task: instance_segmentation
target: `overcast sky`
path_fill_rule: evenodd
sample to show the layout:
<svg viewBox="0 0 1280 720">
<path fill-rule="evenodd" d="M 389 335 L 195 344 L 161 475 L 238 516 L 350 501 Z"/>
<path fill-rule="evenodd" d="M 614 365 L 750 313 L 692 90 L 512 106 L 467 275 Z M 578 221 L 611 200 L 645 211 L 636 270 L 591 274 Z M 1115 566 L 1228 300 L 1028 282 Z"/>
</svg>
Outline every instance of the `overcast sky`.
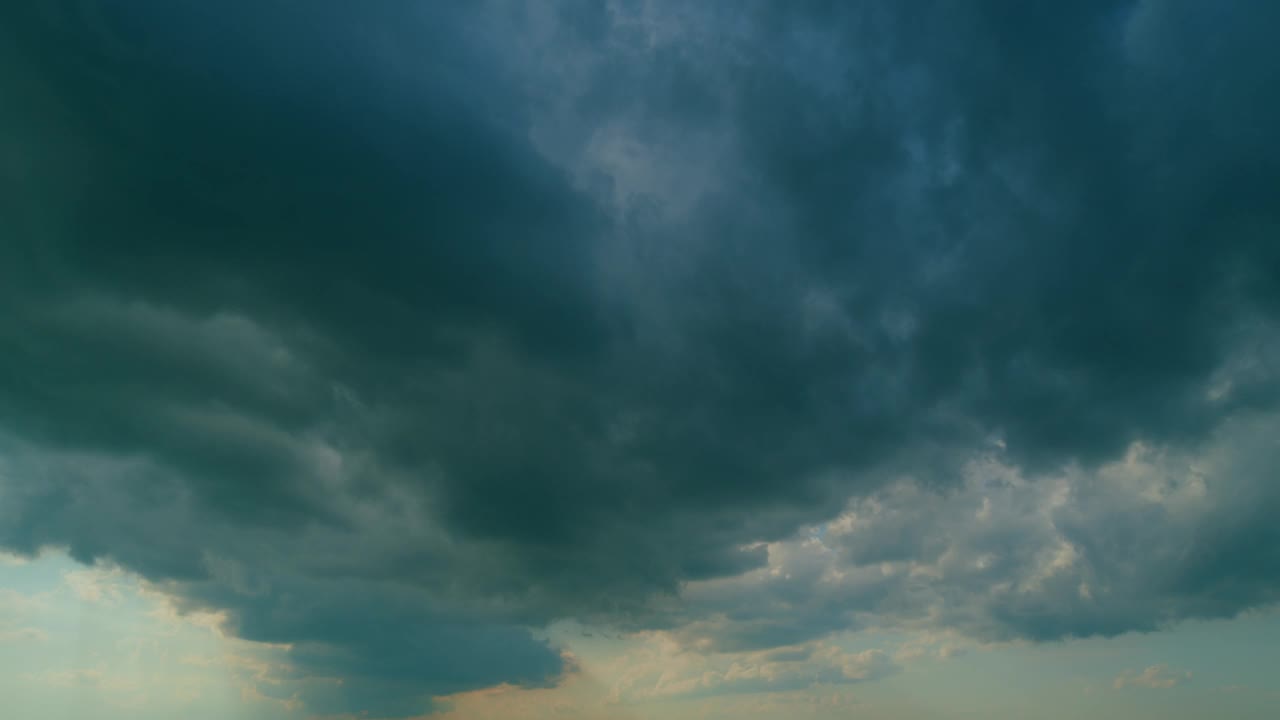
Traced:
<svg viewBox="0 0 1280 720">
<path fill-rule="evenodd" d="M 26 718 L 583 718 L 1134 718 L 1273 717 L 1280 643 L 1280 209 L 1280 4 L 1262 0 L 713 2 L 613 1 L 53 0 L 0 4 L 0 687 Z"/>
</svg>

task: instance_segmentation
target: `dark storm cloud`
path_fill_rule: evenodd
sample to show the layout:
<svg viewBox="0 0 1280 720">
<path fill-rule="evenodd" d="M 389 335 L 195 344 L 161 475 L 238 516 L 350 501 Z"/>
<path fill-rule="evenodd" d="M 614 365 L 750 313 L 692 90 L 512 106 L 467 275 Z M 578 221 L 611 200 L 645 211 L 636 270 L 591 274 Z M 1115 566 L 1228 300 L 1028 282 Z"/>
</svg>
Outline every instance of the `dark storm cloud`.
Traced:
<svg viewBox="0 0 1280 720">
<path fill-rule="evenodd" d="M 1004 460 L 1031 478 L 1115 460 L 1135 441 L 1191 452 L 1237 414 L 1273 406 L 1276 373 L 1249 353 L 1275 322 L 1280 159 L 1268 129 L 1280 123 L 1270 6 L 1226 3 L 918 3 L 467 5 L 277 1 L 231 6 L 191 2 L 50 3 L 3 12 L 3 208 L 0 428 L 6 441 L 0 543 L 22 551 L 66 545 L 78 560 L 113 559 L 164 585 L 190 606 L 227 610 L 233 630 L 250 639 L 293 644 L 300 675 L 349 678 L 344 698 L 309 696 L 319 710 L 356 709 L 375 695 L 400 715 L 438 695 L 504 681 L 545 684 L 564 669 L 558 654 L 523 630 L 566 615 L 630 627 L 721 622 L 725 650 L 796 644 L 855 622 L 858 611 L 910 600 L 871 580 L 833 595 L 778 581 L 762 592 L 665 614 L 650 603 L 684 583 L 752 572 L 768 559 L 762 548 L 909 473 L 933 493 L 960 486 L 962 465 L 1000 438 Z M 1237 611 L 1275 597 L 1260 575 L 1275 559 L 1253 547 L 1265 517 L 1244 513 L 1239 530 L 1194 525 L 1201 549 L 1169 559 L 1165 619 Z M 1149 626 L 1113 605 L 1091 625 L 1076 589 L 1038 597 L 954 620 L 975 633 L 1046 638 Z M 838 552 L 856 567 L 934 558 L 951 540 L 917 528 L 952 523 L 945 506 L 881 516 L 875 543 L 853 538 Z M 1101 503 L 1060 526 L 1089 561 L 1123 563 L 1142 543 L 1108 534 Z M 1040 528 L 1013 525 L 991 543 L 1011 547 Z M 963 578 L 937 592 L 975 593 Z"/>
</svg>

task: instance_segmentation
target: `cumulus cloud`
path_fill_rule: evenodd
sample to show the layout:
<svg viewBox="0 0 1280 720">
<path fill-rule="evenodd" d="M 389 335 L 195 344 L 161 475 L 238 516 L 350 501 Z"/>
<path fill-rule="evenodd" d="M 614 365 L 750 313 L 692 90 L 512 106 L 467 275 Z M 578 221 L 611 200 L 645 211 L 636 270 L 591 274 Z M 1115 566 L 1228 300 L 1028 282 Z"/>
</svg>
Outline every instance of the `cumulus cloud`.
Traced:
<svg viewBox="0 0 1280 720">
<path fill-rule="evenodd" d="M 630 630 L 658 630 L 712 653 L 758 653 L 874 622 L 951 629 L 976 637 L 1041 639 L 1153 629 L 1185 617 L 1218 617 L 1277 600 L 1273 466 L 1266 438 L 1278 395 L 1276 327 L 1280 162 L 1270 129 L 1280 123 L 1267 3 L 1115 2 L 1036 4 L 526 4 L 259 2 L 249 6 L 150 1 L 54 2 L 0 9 L 0 180 L 8 228 L 0 244 L 0 548 L 23 555 L 56 545 L 82 562 L 111 561 L 140 574 L 184 610 L 218 613 L 237 637 L 288 646 L 311 711 L 411 716 L 441 696 L 507 683 L 536 687 L 557 682 L 572 666 L 530 631 L 563 617 Z"/>
<path fill-rule="evenodd" d="M 755 652 L 707 653 L 663 632 L 646 636 L 641 647 L 614 661 L 616 678 L 610 696 L 614 702 L 690 698 L 739 693 L 776 693 L 816 687 L 848 684 L 876 680 L 892 674 L 899 669 L 883 650 L 874 649 L 850 653 L 834 645 L 815 643 Z"/>
<path fill-rule="evenodd" d="M 998 448 L 965 464 L 960 486 L 932 489 L 908 477 L 855 501 L 834 520 L 811 528 L 795 539 L 769 544 L 766 567 L 734 577 L 689 583 L 675 612 L 688 643 L 727 650 L 805 641 L 845 627 L 890 627 L 927 633 L 956 632 L 975 641 L 1046 640 L 1157 630 L 1187 618 L 1224 618 L 1280 600 L 1273 578 L 1280 567 L 1275 531 L 1262 519 L 1280 509 L 1280 493 L 1269 478 L 1276 461 L 1273 438 L 1280 418 L 1270 413 L 1228 423 L 1194 453 L 1133 444 L 1123 457 L 1088 471 L 1075 467 L 1056 475 L 1030 479 L 1002 460 Z"/>
</svg>

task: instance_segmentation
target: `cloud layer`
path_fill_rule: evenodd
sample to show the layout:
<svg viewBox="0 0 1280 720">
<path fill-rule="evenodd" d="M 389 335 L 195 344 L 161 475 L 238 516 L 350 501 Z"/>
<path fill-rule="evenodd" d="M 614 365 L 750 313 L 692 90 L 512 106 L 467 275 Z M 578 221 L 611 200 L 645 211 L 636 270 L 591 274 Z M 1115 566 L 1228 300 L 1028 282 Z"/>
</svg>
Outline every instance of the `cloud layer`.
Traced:
<svg viewBox="0 0 1280 720">
<path fill-rule="evenodd" d="M 229 630 L 247 639 L 288 645 L 299 675 L 344 681 L 304 699 L 317 711 L 409 716 L 438 696 L 499 684 L 551 684 L 573 667 L 530 631 L 562 617 L 630 630 L 661 629 L 709 651 L 760 652 L 870 623 L 953 629 L 976 637 L 1045 639 L 1155 629 L 1180 618 L 1225 616 L 1276 600 L 1274 433 L 1280 162 L 1270 131 L 1280 120 L 1269 4 L 1193 2 L 746 4 L 613 3 L 435 4 L 103 2 L 3 8 L 0 133 L 6 233 L 0 243 L 0 546 L 24 554 L 59 545 L 79 560 L 118 562 L 171 593 L 184 608 L 225 611 Z"/>
</svg>

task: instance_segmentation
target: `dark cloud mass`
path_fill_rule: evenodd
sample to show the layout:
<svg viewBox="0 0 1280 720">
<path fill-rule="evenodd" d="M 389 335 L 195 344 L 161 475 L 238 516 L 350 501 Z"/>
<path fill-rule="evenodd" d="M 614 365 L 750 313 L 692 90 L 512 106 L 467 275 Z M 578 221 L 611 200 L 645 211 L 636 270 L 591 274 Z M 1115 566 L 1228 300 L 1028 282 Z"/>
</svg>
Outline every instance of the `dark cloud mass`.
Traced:
<svg viewBox="0 0 1280 720">
<path fill-rule="evenodd" d="M 440 695 L 507 682 L 545 686 L 573 667 L 534 633 L 558 617 L 633 629 L 664 627 L 736 652 L 791 645 L 867 622 L 942 625 L 973 636 L 1043 639 L 1154 629 L 1182 618 L 1226 616 L 1277 600 L 1274 465 L 1265 439 L 1277 401 L 1276 315 L 1280 305 L 1280 57 L 1271 45 L 1280 5 L 1242 2 L 370 3 L 71 1 L 6 4 L 0 11 L 0 349 L 0 546 L 19 552 L 66 546 L 77 560 L 118 562 L 170 592 L 183 607 L 226 611 L 230 630 L 247 639 L 284 644 L 315 711 L 410 716 Z M 829 537 L 804 545 L 797 531 L 830 522 Z M 1133 481 L 1135 447 L 1160 455 Z M 784 581 L 767 579 L 777 563 L 799 563 Z"/>
</svg>

